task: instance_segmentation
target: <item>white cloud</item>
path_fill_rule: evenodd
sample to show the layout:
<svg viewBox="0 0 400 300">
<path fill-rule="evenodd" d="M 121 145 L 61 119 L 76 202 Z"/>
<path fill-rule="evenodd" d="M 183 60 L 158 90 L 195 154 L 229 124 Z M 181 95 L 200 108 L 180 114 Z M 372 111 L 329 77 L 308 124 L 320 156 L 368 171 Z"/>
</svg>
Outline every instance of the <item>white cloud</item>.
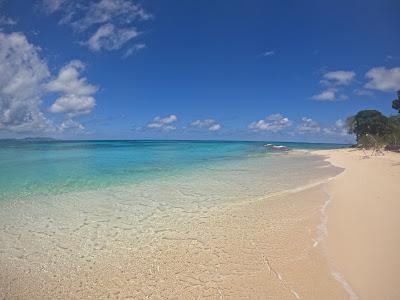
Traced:
<svg viewBox="0 0 400 300">
<path fill-rule="evenodd" d="M 199 119 L 194 121 L 189 124 L 190 127 L 201 128 L 205 128 L 209 130 L 210 131 L 217 131 L 221 129 L 221 126 L 216 120 L 212 119 L 202 119 L 204 120 Z"/>
<path fill-rule="evenodd" d="M 63 67 L 60 71 L 56 79 L 53 80 L 47 84 L 47 89 L 52 92 L 58 92 L 66 94 L 90 95 L 96 92 L 98 88 L 97 87 L 87 83 L 86 77 L 80 78 L 80 71 L 84 71 L 85 65 L 81 61 L 77 60 L 73 60 Z"/>
<path fill-rule="evenodd" d="M 46 62 L 39 57 L 40 49 L 29 43 L 24 35 L 20 33 L 5 34 L 0 31 L 0 130 L 5 130 L 15 132 L 25 132 L 50 131 L 54 129 L 51 123 L 40 110 L 41 98 L 43 91 L 43 86 L 50 74 Z"/>
<path fill-rule="evenodd" d="M 135 28 L 115 29 L 114 25 L 108 23 L 103 25 L 90 37 L 86 43 L 89 48 L 94 51 L 99 51 L 103 49 L 108 50 L 116 50 L 121 48 L 125 43 L 139 35 Z"/>
<path fill-rule="evenodd" d="M 271 56 L 275 55 L 275 51 L 265 51 L 267 52 L 263 52 L 262 55 L 263 56 Z"/>
<path fill-rule="evenodd" d="M 386 61 L 396 60 L 400 60 L 400 56 L 386 55 L 385 60 Z"/>
<path fill-rule="evenodd" d="M 374 96 L 374 93 L 371 91 L 363 89 L 355 89 L 354 92 L 356 95 L 361 96 L 370 96 L 370 97 Z"/>
<path fill-rule="evenodd" d="M 300 124 L 297 127 L 297 131 L 301 134 L 309 134 L 316 133 L 320 132 L 321 129 L 318 123 L 312 120 L 311 118 L 303 117 L 301 120 Z"/>
<path fill-rule="evenodd" d="M 52 133 L 61 132 L 68 127 L 83 130 L 84 127 L 70 118 L 78 115 L 90 113 L 95 105 L 95 99 L 91 96 L 98 90 L 95 86 L 88 84 L 86 78 L 81 78 L 79 72 L 84 69 L 83 63 L 77 60 L 72 61 L 61 69 L 57 77 L 49 82 L 50 74 L 46 61 L 40 58 L 40 49 L 29 43 L 22 33 L 5 34 L 0 31 L 0 130 L 18 133 Z M 49 92 L 55 92 L 61 95 L 49 108 L 49 112 L 65 113 L 67 118 L 64 122 L 57 126 L 45 116 L 41 109 L 42 97 Z"/>
<path fill-rule="evenodd" d="M 343 128 L 345 126 L 345 122 L 341 119 L 338 119 L 335 123 L 335 127 L 338 128 Z"/>
<path fill-rule="evenodd" d="M 66 113 L 69 117 L 73 117 L 79 115 L 85 114 L 89 114 L 95 106 L 96 103 L 94 98 L 90 96 L 79 96 L 72 94 L 68 94 L 70 95 L 61 96 L 50 106 L 49 111 L 53 113 Z"/>
<path fill-rule="evenodd" d="M 348 96 L 343 94 L 338 94 L 338 89 L 334 88 L 328 88 L 320 93 L 312 96 L 311 98 L 312 100 L 321 101 L 328 101 L 347 100 L 348 98 Z"/>
<path fill-rule="evenodd" d="M 147 47 L 146 46 L 144 43 L 139 43 L 137 44 L 136 44 L 126 50 L 123 56 L 125 58 L 126 58 L 132 55 L 138 51 Z"/>
<path fill-rule="evenodd" d="M 172 124 L 174 123 L 178 120 L 177 116 L 172 114 L 162 118 L 158 116 L 154 118 L 151 122 L 147 124 L 147 128 L 154 129 L 167 130 L 165 131 L 174 130 L 177 128 Z"/>
<path fill-rule="evenodd" d="M 59 10 L 66 1 L 67 0 L 43 0 L 42 3 L 43 8 L 45 11 L 46 12 L 50 14 L 55 12 L 55 11 Z"/>
<path fill-rule="evenodd" d="M 85 128 L 83 125 L 76 121 L 69 119 L 67 119 L 60 124 L 59 128 L 62 132 L 67 131 L 82 132 L 86 129 Z"/>
<path fill-rule="evenodd" d="M 221 129 L 221 125 L 219 124 L 214 124 L 207 129 L 210 131 L 217 131 Z"/>
<path fill-rule="evenodd" d="M 352 71 L 347 71 L 340 70 L 328 72 L 323 75 L 323 79 L 319 82 L 328 87 L 321 92 L 312 96 L 311 99 L 318 101 L 326 101 L 345 100 L 349 98 L 346 95 L 337 93 L 341 91 L 338 88 L 338 86 L 346 86 L 353 82 L 356 74 Z"/>
<path fill-rule="evenodd" d="M 371 69 L 367 72 L 365 76 L 369 81 L 365 84 L 365 88 L 377 90 L 385 92 L 396 91 L 400 89 L 400 67 L 396 67 L 391 69 L 387 69 L 384 67 L 376 67 Z"/>
<path fill-rule="evenodd" d="M 354 79 L 356 74 L 352 71 L 348 71 L 338 70 L 340 71 L 336 71 L 328 72 L 323 75 L 323 79 L 321 82 L 325 84 L 332 85 L 349 85 Z"/>
<path fill-rule="evenodd" d="M 345 121 L 341 120 L 343 119 L 338 119 L 333 126 L 327 128 L 323 128 L 323 132 L 326 134 L 331 135 L 348 136 L 347 129 L 346 131 L 345 125 Z"/>
<path fill-rule="evenodd" d="M 66 113 L 70 117 L 72 117 L 83 114 L 89 114 L 95 106 L 96 103 L 93 95 L 97 90 L 98 88 L 88 83 L 86 77 L 80 78 L 80 71 L 84 70 L 84 64 L 78 60 L 73 60 L 61 69 L 57 77 L 46 85 L 47 90 L 51 92 L 56 92 L 62 95 L 50 106 L 49 111 L 53 113 Z"/>
<path fill-rule="evenodd" d="M 17 23 L 17 21 L 9 17 L 3 16 L 0 15 L 0 26 L 3 25 L 9 26 L 14 25 L 18 24 Z"/>
<path fill-rule="evenodd" d="M 328 88 L 330 89 L 327 89 L 318 94 L 312 96 L 311 99 L 319 101 L 332 101 L 336 100 L 336 95 L 337 89 L 333 88 Z"/>
<path fill-rule="evenodd" d="M 278 113 L 279 114 L 273 114 L 268 116 L 264 119 L 256 121 L 253 122 L 249 124 L 248 128 L 254 131 L 268 131 L 276 133 L 290 126 L 291 126 L 292 122 L 286 117 Z"/>
<path fill-rule="evenodd" d="M 81 34 L 84 41 L 79 44 L 86 46 L 93 51 L 98 51 L 105 50 L 110 51 L 117 50 L 128 44 L 131 40 L 139 35 L 139 31 L 132 24 L 151 19 L 152 17 L 149 13 L 144 10 L 142 6 L 127 0 L 110 0 L 88 1 L 83 4 L 76 0 L 43 0 L 42 3 L 45 11 L 49 13 L 60 13 L 61 17 L 59 24 L 66 24 L 72 27 L 77 33 Z M 125 56 L 131 55 L 135 50 L 139 50 L 141 46 L 137 46 L 127 50 Z"/>
<path fill-rule="evenodd" d="M 71 25 L 80 30 L 85 30 L 90 27 L 97 24 L 102 24 L 110 22 L 115 22 L 115 24 L 119 24 L 123 25 L 130 24 L 136 20 L 149 20 L 152 16 L 148 13 L 139 5 L 135 4 L 131 1 L 123 0 L 102 0 L 95 2 L 92 1 L 84 11 L 84 18 L 79 18 L 72 22 L 71 21 Z"/>
</svg>

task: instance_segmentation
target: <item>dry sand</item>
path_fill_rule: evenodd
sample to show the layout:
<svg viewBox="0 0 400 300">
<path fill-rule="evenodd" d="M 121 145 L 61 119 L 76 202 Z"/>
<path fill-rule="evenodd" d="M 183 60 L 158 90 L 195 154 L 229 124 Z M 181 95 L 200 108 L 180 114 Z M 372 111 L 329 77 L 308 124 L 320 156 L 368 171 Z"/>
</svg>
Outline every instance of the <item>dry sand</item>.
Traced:
<svg viewBox="0 0 400 300">
<path fill-rule="evenodd" d="M 400 299 L 400 158 L 400 154 L 386 152 L 384 156 L 374 156 L 364 157 L 364 153 L 358 150 L 344 149 L 340 150 L 318 151 L 319 154 L 326 155 L 329 162 L 336 166 L 345 168 L 345 171 L 328 183 L 327 190 L 331 197 L 330 203 L 327 210 L 328 222 L 328 237 L 325 243 L 327 254 L 335 270 L 339 271 L 350 285 L 357 296 L 361 299 L 384 299 L 389 300 Z"/>
</svg>

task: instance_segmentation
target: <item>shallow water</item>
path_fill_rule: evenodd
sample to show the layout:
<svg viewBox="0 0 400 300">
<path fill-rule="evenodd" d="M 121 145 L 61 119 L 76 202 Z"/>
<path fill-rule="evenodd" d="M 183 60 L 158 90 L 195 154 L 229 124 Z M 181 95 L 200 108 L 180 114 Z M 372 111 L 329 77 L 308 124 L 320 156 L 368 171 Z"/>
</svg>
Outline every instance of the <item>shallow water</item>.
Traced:
<svg viewBox="0 0 400 300">
<path fill-rule="evenodd" d="M 0 170 L 2 175 L 0 179 L 0 199 L 10 196 L 16 197 L 34 195 L 50 195 L 74 191 L 90 190 L 130 183 L 141 182 L 150 179 L 156 179 L 179 175 L 188 172 L 199 171 L 219 165 L 237 164 L 238 161 L 246 159 L 251 164 L 251 158 L 270 158 L 272 163 L 278 157 L 276 153 L 266 152 L 262 142 L 213 142 L 191 141 L 55 141 L 45 142 L 11 141 L 2 140 L 0 144 Z M 287 143 L 285 144 L 294 149 L 317 149 L 333 147 L 340 147 L 340 145 Z"/>
<path fill-rule="evenodd" d="M 218 214 L 218 210 L 248 201 L 252 201 L 280 192 L 320 181 L 337 174 L 338 170 L 332 167 L 320 157 L 301 151 L 286 153 L 267 152 L 262 143 L 240 142 L 153 142 L 107 141 L 94 142 L 10 143 L 0 149 L 0 169 L 5 176 L 1 177 L 0 226 L 0 265 L 5 272 L 0 277 L 0 295 L 13 294 L 22 287 L 11 285 L 15 280 L 18 284 L 25 275 L 27 281 L 43 280 L 42 285 L 51 280 L 60 280 L 59 273 L 68 273 L 69 282 L 75 282 L 74 275 L 82 282 L 82 272 L 105 270 L 109 265 L 125 261 L 127 255 L 148 261 L 158 251 L 165 250 L 165 243 L 184 239 L 189 244 L 194 242 L 200 245 L 207 243 L 195 234 L 203 219 Z M 312 145 L 291 144 L 292 149 L 319 148 L 326 145 Z M 30 276 L 34 273 L 40 273 L 43 277 L 39 279 Z M 38 288 L 37 281 L 32 287 Z M 192 220 L 196 220 L 195 229 Z"/>
<path fill-rule="evenodd" d="M 1 187 L 0 216 L 0 226 L 7 226 L 11 224 L 17 228 L 33 228 L 43 226 L 56 232 L 58 228 L 52 228 L 53 224 L 48 224 L 46 220 L 51 219 L 58 223 L 73 224 L 84 224 L 88 214 L 92 217 L 92 222 L 106 220 L 117 229 L 121 219 L 132 228 L 152 226 L 159 221 L 157 217 L 160 213 L 174 215 L 176 219 L 190 217 L 195 214 L 206 214 L 211 209 L 217 209 L 248 201 L 252 201 L 287 190 L 321 181 L 336 174 L 337 170 L 331 166 L 320 157 L 301 151 L 285 153 L 267 152 L 262 143 L 180 142 L 79 142 L 57 143 L 52 142 L 17 145 L 2 150 L 2 173 L 8 175 L 2 177 Z"/>
</svg>

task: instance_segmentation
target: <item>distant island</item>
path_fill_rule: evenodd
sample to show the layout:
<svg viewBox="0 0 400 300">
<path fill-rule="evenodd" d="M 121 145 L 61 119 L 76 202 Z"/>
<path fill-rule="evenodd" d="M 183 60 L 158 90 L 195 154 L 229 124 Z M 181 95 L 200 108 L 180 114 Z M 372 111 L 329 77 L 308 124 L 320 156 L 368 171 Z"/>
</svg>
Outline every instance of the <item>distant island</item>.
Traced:
<svg viewBox="0 0 400 300">
<path fill-rule="evenodd" d="M 10 138 L 0 139 L 2 141 L 27 141 L 31 142 L 44 141 L 59 141 L 59 139 L 48 137 L 27 137 L 23 138 Z"/>
</svg>

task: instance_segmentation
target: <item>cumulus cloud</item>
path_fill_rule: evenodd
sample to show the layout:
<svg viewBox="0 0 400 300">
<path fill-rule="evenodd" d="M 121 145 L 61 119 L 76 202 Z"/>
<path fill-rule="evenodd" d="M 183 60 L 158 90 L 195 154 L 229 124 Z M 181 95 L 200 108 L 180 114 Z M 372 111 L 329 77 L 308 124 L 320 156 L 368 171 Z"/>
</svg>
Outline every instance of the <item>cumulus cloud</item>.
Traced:
<svg viewBox="0 0 400 300">
<path fill-rule="evenodd" d="M 334 71 L 328 72 L 323 75 L 323 79 L 320 83 L 331 85 L 349 85 L 354 79 L 356 74 L 352 71 L 346 71 L 341 70 L 337 71 Z"/>
<path fill-rule="evenodd" d="M 15 132 L 25 132 L 50 131 L 54 129 L 51 123 L 40 110 L 41 98 L 43 91 L 43 87 L 50 74 L 46 62 L 39 57 L 40 49 L 29 43 L 24 35 L 20 33 L 15 33 L 7 34 L 0 32 L 0 130 L 5 130 Z"/>
<path fill-rule="evenodd" d="M 53 113 L 67 113 L 71 117 L 84 114 L 89 114 L 95 106 L 95 99 L 90 96 L 79 96 L 71 94 L 72 95 L 67 95 L 59 97 L 54 103 L 50 106 L 49 111 Z"/>
<path fill-rule="evenodd" d="M 158 129 L 167 131 L 171 130 L 175 130 L 176 128 L 173 124 L 178 120 L 177 116 L 172 114 L 162 118 L 158 116 L 154 118 L 151 122 L 147 124 L 147 128 L 154 129 Z"/>
<path fill-rule="evenodd" d="M 208 129 L 210 131 L 217 131 L 221 129 L 221 125 L 219 124 L 215 124 L 211 125 Z"/>
<path fill-rule="evenodd" d="M 189 126 L 193 128 L 205 128 L 210 131 L 217 131 L 221 129 L 221 126 L 216 120 L 212 119 L 205 119 L 203 120 L 199 119 L 190 123 Z"/>
<path fill-rule="evenodd" d="M 90 95 L 96 92 L 98 88 L 97 87 L 87 83 L 87 78 L 80 78 L 80 72 L 84 70 L 85 66 L 81 61 L 77 60 L 73 60 L 63 67 L 59 72 L 58 76 L 53 80 L 47 84 L 47 89 L 52 92 L 59 92 L 67 94 Z"/>
<path fill-rule="evenodd" d="M 320 101 L 328 101 L 347 100 L 348 98 L 348 96 L 343 94 L 338 94 L 338 92 L 339 90 L 335 88 L 330 88 L 323 90 L 321 93 L 314 95 L 310 98 L 313 100 Z"/>
<path fill-rule="evenodd" d="M 46 85 L 48 91 L 59 93 L 62 95 L 50 106 L 49 111 L 53 113 L 65 113 L 70 117 L 85 114 L 89 114 L 95 106 L 96 103 L 93 95 L 97 90 L 98 88 L 88 83 L 86 77 L 80 77 L 80 73 L 84 68 L 84 64 L 78 60 L 73 60 L 61 69 L 57 77 Z"/>
<path fill-rule="evenodd" d="M 352 71 L 347 71 L 340 70 L 336 71 L 333 71 L 323 74 L 323 79 L 319 82 L 328 88 L 319 93 L 312 96 L 311 99 L 318 101 L 328 101 L 345 100 L 348 98 L 345 94 L 340 94 L 339 86 L 346 86 L 353 82 L 356 74 Z"/>
<path fill-rule="evenodd" d="M 333 126 L 327 128 L 323 128 L 323 131 L 325 134 L 332 135 L 347 136 L 348 134 L 345 125 L 345 121 L 341 120 L 343 119 L 338 119 Z"/>
<path fill-rule="evenodd" d="M 23 33 L 15 33 L 7 34 L 0 32 L 0 130 L 18 133 L 53 133 L 73 128 L 83 130 L 83 126 L 78 126 L 76 121 L 71 120 L 74 116 L 90 113 L 95 105 L 93 94 L 97 91 L 97 87 L 88 84 L 86 78 L 79 76 L 84 67 L 83 63 L 77 60 L 72 61 L 62 68 L 56 78 L 50 80 L 50 73 L 46 61 L 40 58 L 40 49 L 29 43 Z M 50 106 L 49 111 L 56 113 L 64 113 L 66 117 L 63 123 L 58 126 L 48 119 L 41 109 L 43 95 L 52 92 L 59 93 L 59 98 Z"/>
<path fill-rule="evenodd" d="M 303 117 L 297 127 L 297 132 L 299 132 L 301 134 L 308 134 L 317 133 L 321 131 L 321 129 L 318 123 L 312 120 L 311 118 Z"/>
<path fill-rule="evenodd" d="M 79 132 L 83 132 L 85 129 L 85 127 L 83 125 L 76 121 L 69 119 L 67 119 L 60 124 L 59 128 L 62 132 L 67 131 Z"/>
<path fill-rule="evenodd" d="M 369 81 L 365 84 L 365 88 L 377 90 L 381 91 L 386 92 L 396 91 L 400 89 L 400 67 L 396 67 L 391 69 L 387 69 L 384 67 L 376 67 L 371 69 L 366 73 L 366 77 Z"/>
<path fill-rule="evenodd" d="M 333 88 L 328 88 L 330 89 L 327 89 L 318 94 L 312 96 L 311 99 L 319 101 L 332 101 L 336 100 L 336 95 L 337 89 Z"/>
<path fill-rule="evenodd" d="M 66 24 L 72 27 L 75 32 L 83 36 L 85 41 L 80 43 L 95 51 L 105 50 L 110 51 L 117 50 L 128 44 L 128 42 L 137 37 L 139 33 L 133 23 L 148 20 L 152 18 L 151 14 L 145 11 L 142 6 L 127 0 L 110 0 L 90 1 L 83 6 L 78 0 L 43 0 L 42 4 L 46 12 L 51 13 L 60 13 L 61 17 L 60 24 Z"/>
<path fill-rule="evenodd" d="M 256 121 L 253 122 L 249 124 L 248 128 L 251 130 L 256 131 L 268 131 L 276 133 L 292 125 L 292 122 L 286 117 L 278 113 L 279 114 L 273 114 L 268 116 L 264 119 Z"/>
</svg>

